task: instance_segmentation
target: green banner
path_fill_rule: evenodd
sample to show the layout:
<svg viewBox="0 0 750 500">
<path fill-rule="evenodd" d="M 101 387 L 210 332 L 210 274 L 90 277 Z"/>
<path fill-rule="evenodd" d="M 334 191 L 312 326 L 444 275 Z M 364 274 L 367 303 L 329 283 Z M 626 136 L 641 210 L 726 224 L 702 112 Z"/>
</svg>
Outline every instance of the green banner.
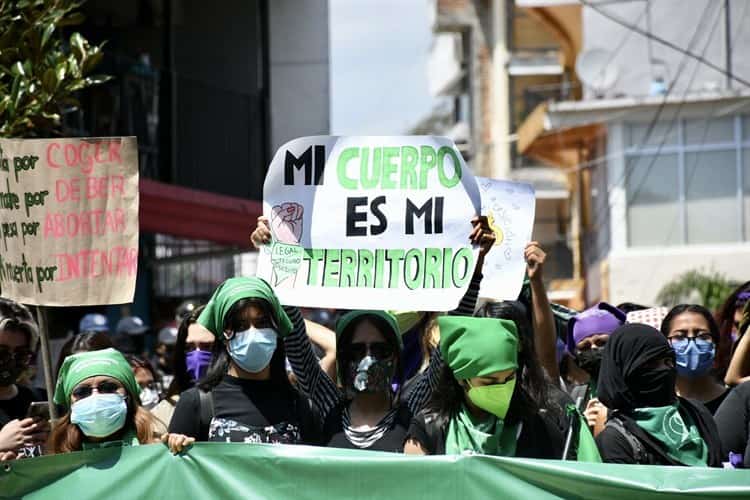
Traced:
<svg viewBox="0 0 750 500">
<path fill-rule="evenodd" d="M 750 471 L 697 468 L 597 464 L 475 456 L 442 456 L 418 458 L 395 454 L 297 446 L 208 443 L 198 443 L 181 455 L 171 455 L 163 445 L 103 449 L 7 462 L 3 463 L 0 479 L 0 498 L 61 499 L 116 498 L 137 499 L 233 498 L 354 499 L 385 498 L 473 499 L 502 498 L 544 499 L 549 498 L 627 500 L 665 499 L 686 497 L 701 498 L 750 498 Z"/>
</svg>

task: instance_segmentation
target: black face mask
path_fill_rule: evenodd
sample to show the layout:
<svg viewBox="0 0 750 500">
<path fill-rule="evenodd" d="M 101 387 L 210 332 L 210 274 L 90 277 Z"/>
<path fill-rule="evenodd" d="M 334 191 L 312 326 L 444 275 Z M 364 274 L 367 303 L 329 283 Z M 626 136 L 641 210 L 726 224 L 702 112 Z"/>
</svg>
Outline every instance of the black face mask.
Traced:
<svg viewBox="0 0 750 500">
<path fill-rule="evenodd" d="M 652 370 L 642 371 L 632 375 L 628 383 L 631 391 L 639 408 L 646 407 L 656 407 L 671 405 L 676 400 L 675 385 L 677 373 L 675 369 L 666 367 Z"/>
<path fill-rule="evenodd" d="M 0 362 L 0 386 L 8 386 L 14 383 L 23 371 L 25 367 L 23 363 L 19 363 L 15 358 L 10 357 L 1 361 Z"/>
<path fill-rule="evenodd" d="M 576 362 L 580 368 L 587 372 L 591 376 L 593 380 L 597 380 L 598 378 L 602 360 L 603 350 L 601 349 L 592 349 L 576 353 Z"/>
</svg>

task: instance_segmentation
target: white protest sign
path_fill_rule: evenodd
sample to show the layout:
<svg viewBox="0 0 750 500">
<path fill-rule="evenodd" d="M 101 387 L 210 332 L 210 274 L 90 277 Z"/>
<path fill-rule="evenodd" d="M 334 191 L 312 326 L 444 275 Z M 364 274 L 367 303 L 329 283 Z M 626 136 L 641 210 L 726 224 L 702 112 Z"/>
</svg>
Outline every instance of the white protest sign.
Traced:
<svg viewBox="0 0 750 500">
<path fill-rule="evenodd" d="M 295 139 L 278 150 L 270 166 L 264 185 L 264 214 L 270 222 L 274 242 L 260 250 L 257 275 L 271 283 L 282 302 L 292 305 L 349 309 L 400 309 L 442 311 L 455 309 L 465 293 L 474 271 L 478 250 L 470 245 L 471 220 L 480 210 L 477 184 L 451 140 L 437 137 L 339 137 L 320 136 Z"/>
<path fill-rule="evenodd" d="M 0 244 L 0 295 L 27 304 L 50 306 L 70 306 L 129 303 L 133 300 L 138 260 L 138 154 L 136 137 L 115 138 L 40 139 L 0 139 L 0 226 L 2 233 Z"/>
<path fill-rule="evenodd" d="M 531 239 L 535 214 L 535 192 L 530 184 L 476 177 L 481 198 L 482 214 L 487 216 L 489 225 L 496 235 L 495 245 L 485 258 L 482 280 L 479 297 L 496 300 L 517 300 L 522 287 L 526 265 L 524 257 L 525 246 Z"/>
</svg>

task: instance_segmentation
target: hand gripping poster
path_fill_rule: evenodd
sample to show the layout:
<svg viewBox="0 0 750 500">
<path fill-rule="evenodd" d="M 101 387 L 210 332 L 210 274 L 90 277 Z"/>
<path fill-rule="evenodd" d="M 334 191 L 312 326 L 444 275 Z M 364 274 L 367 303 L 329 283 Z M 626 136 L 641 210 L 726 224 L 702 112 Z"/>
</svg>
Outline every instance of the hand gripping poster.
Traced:
<svg viewBox="0 0 750 500">
<path fill-rule="evenodd" d="M 425 136 L 342 137 L 318 136 L 296 139 L 282 146 L 273 158 L 264 185 L 263 209 L 271 228 L 272 242 L 261 248 L 257 274 L 272 284 L 283 303 L 311 307 L 401 309 L 443 311 L 454 309 L 464 294 L 474 272 L 478 251 L 470 244 L 471 219 L 480 213 L 480 197 L 477 184 L 452 141 L 444 138 Z"/>
</svg>

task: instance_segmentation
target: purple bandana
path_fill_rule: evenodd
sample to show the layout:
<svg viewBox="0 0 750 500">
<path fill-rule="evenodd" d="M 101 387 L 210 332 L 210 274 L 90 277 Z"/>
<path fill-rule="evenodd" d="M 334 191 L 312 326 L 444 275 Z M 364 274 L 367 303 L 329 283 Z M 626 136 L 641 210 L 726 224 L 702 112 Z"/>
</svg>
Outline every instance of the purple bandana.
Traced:
<svg viewBox="0 0 750 500">
<path fill-rule="evenodd" d="M 577 344 L 582 340 L 591 336 L 599 334 L 610 334 L 625 322 L 626 316 L 623 312 L 612 305 L 602 302 L 595 306 L 590 308 L 580 313 L 570 320 L 568 326 L 568 348 L 571 353 L 575 352 Z"/>
</svg>

